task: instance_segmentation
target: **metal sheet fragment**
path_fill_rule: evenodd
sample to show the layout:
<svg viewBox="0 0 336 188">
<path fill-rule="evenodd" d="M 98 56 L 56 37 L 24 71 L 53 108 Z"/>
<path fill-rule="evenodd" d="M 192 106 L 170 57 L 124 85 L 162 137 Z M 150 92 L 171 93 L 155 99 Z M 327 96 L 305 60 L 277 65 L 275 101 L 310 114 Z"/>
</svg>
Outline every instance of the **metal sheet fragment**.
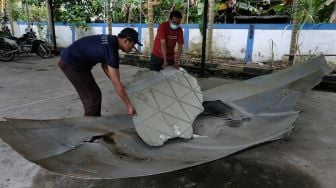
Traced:
<svg viewBox="0 0 336 188">
<path fill-rule="evenodd" d="M 198 135 L 190 139 L 184 139 L 178 138 L 170 140 L 162 147 L 151 147 L 144 143 L 136 134 L 132 119 L 126 115 L 118 115 L 107 117 L 87 117 L 52 120 L 32 120 L 8 119 L 0 123 L 0 137 L 25 158 L 52 172 L 70 176 L 85 178 L 102 178 L 113 179 L 149 175 L 176 170 L 204 163 L 221 158 L 257 144 L 278 139 L 288 134 L 293 127 L 293 123 L 299 115 L 294 110 L 295 103 L 302 93 L 310 89 L 320 82 L 322 77 L 330 71 L 323 56 L 320 56 L 306 63 L 294 66 L 283 71 L 237 83 L 226 84 L 204 91 L 203 90 L 205 111 L 197 117 L 192 126 L 194 133 Z"/>
<path fill-rule="evenodd" d="M 200 88 L 197 83 L 197 80 L 183 69 L 177 70 L 171 67 L 169 67 L 159 72 L 152 72 L 151 76 L 133 83 L 127 87 L 127 92 L 129 97 L 137 111 L 137 115 L 133 117 L 134 125 L 137 133 L 143 141 L 152 146 L 161 146 L 169 139 L 178 137 L 183 138 L 192 138 L 193 132 L 192 124 L 197 116 L 204 110 L 202 105 L 203 101 L 203 96 Z"/>
</svg>

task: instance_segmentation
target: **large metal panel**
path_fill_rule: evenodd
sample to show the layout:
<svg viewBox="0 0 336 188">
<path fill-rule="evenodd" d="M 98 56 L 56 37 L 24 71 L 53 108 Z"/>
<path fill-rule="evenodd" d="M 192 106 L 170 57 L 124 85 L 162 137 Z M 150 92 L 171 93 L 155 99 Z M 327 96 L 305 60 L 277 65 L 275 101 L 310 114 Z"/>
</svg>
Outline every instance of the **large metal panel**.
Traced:
<svg viewBox="0 0 336 188">
<path fill-rule="evenodd" d="M 221 158 L 254 145 L 281 138 L 289 133 L 293 127 L 293 123 L 299 115 L 294 110 L 295 103 L 302 93 L 310 89 L 320 82 L 322 77 L 330 71 L 323 56 L 321 56 L 306 63 L 294 66 L 279 72 L 237 83 L 226 84 L 204 91 L 204 104 L 205 111 L 197 117 L 193 124 L 193 132 L 197 135 L 190 139 L 177 138 L 170 140 L 162 147 L 154 147 L 146 145 L 136 134 L 132 119 L 126 115 L 119 115 L 107 117 L 86 117 L 50 120 L 31 120 L 9 119 L 0 123 L 0 137 L 14 149 L 27 159 L 52 172 L 72 176 L 86 178 L 104 178 L 111 179 L 149 175 L 176 170 L 204 163 Z"/>
</svg>

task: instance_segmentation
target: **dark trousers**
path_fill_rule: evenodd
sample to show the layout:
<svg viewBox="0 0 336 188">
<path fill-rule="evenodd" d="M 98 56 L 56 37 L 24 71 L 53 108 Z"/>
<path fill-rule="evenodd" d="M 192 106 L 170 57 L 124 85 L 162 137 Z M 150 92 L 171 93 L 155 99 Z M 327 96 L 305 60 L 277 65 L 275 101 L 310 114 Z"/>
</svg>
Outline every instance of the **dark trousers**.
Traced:
<svg viewBox="0 0 336 188">
<path fill-rule="evenodd" d="M 75 71 L 68 65 L 64 64 L 61 59 L 58 63 L 58 65 L 65 75 L 75 88 L 82 102 L 84 108 L 85 116 L 101 116 L 101 103 L 102 95 L 100 89 L 97 84 L 93 76 L 91 71 L 80 71 L 82 72 Z"/>
<path fill-rule="evenodd" d="M 152 70 L 159 71 L 163 69 L 162 66 L 164 62 L 163 58 L 158 57 L 152 54 L 151 53 L 150 64 L 150 70 Z M 168 63 L 168 65 L 174 65 L 174 59 L 167 59 Z"/>
</svg>

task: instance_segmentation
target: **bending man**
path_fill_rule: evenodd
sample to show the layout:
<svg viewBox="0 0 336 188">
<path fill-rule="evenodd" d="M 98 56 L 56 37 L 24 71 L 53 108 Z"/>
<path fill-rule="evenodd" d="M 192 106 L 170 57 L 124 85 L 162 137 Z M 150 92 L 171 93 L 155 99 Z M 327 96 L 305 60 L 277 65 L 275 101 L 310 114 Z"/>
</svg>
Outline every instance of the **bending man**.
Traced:
<svg viewBox="0 0 336 188">
<path fill-rule="evenodd" d="M 73 85 L 78 93 L 84 108 L 85 116 L 101 116 L 101 108 L 102 94 L 91 72 L 92 67 L 99 63 L 102 63 L 102 67 L 105 73 L 112 82 L 115 89 L 122 101 L 126 104 L 129 115 L 135 115 L 136 111 L 130 101 L 120 80 L 119 63 L 119 49 L 127 53 L 132 51 L 136 44 L 143 46 L 138 40 L 138 34 L 133 28 L 124 28 L 118 36 L 110 35 L 95 35 L 82 38 L 76 41 L 63 51 L 62 51 L 60 60 L 57 64 Z"/>
</svg>

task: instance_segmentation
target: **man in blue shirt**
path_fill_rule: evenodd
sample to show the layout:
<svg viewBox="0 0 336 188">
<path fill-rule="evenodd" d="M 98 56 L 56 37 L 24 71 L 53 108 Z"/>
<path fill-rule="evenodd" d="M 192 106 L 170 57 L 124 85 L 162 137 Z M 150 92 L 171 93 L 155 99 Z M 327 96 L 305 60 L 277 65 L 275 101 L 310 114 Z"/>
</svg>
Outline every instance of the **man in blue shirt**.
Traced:
<svg viewBox="0 0 336 188">
<path fill-rule="evenodd" d="M 138 40 L 138 34 L 133 28 L 125 28 L 117 36 L 111 35 L 97 35 L 85 37 L 78 40 L 62 51 L 60 60 L 57 64 L 73 85 L 78 93 L 83 104 L 85 116 L 101 116 L 101 102 L 102 94 L 91 72 L 93 66 L 94 66 L 100 62 L 105 73 L 112 82 L 115 89 L 122 101 L 126 104 L 129 115 L 135 115 L 136 111 L 130 101 L 120 80 L 119 63 L 119 49 L 127 53 L 132 51 L 136 44 L 143 46 Z"/>
</svg>

